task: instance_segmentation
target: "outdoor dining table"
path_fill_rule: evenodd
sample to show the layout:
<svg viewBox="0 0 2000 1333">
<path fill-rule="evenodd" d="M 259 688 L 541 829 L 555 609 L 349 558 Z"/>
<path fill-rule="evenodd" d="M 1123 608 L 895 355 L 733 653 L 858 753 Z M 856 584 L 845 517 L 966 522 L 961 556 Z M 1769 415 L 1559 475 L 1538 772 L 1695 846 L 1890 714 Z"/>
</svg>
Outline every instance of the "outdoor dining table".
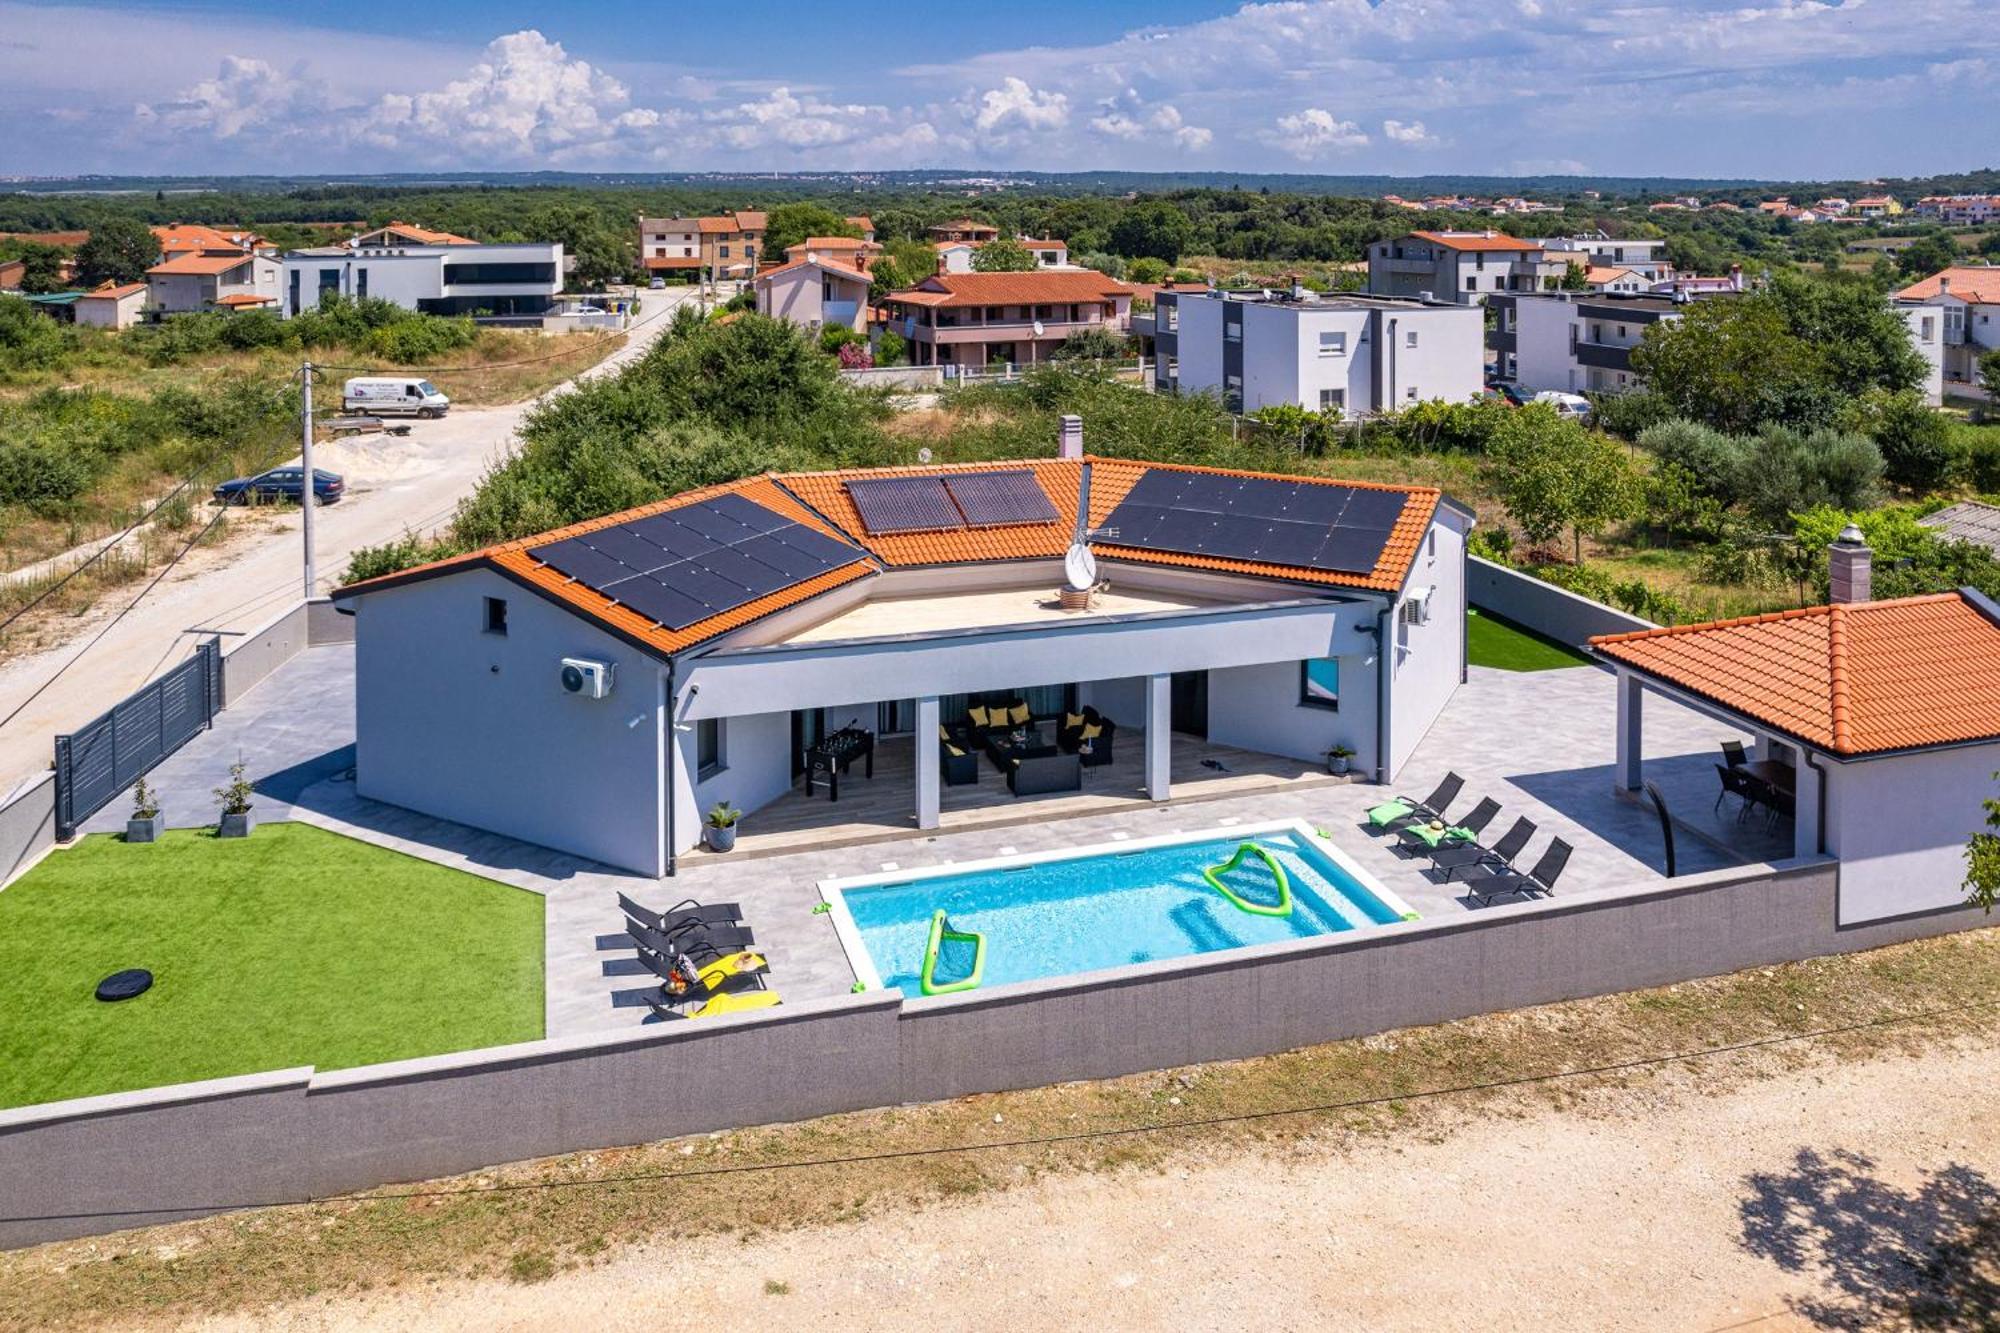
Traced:
<svg viewBox="0 0 2000 1333">
<path fill-rule="evenodd" d="M 1792 766 L 1773 760 L 1752 760 L 1739 766 L 1743 772 L 1765 783 L 1776 790 L 1788 794 L 1794 794 L 1796 787 L 1796 773 Z"/>
</svg>

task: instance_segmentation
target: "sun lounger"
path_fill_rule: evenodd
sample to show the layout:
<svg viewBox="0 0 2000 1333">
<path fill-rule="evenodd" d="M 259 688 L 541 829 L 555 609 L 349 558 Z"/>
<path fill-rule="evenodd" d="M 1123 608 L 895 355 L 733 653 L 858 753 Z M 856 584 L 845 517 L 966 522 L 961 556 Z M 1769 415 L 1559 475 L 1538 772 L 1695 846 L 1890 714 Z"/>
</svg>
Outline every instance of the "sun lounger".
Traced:
<svg viewBox="0 0 2000 1333">
<path fill-rule="evenodd" d="M 1433 868 L 1445 870 L 1447 883 L 1460 872 L 1483 866 L 1510 867 L 1514 857 L 1519 855 L 1536 831 L 1536 824 L 1523 816 L 1517 819 L 1505 834 L 1489 848 L 1476 843 L 1465 845 L 1441 847 L 1432 853 Z"/>
<path fill-rule="evenodd" d="M 1511 868 L 1497 869 L 1468 883 L 1468 894 L 1476 902 L 1487 906 L 1494 898 L 1511 894 L 1552 896 L 1554 887 L 1574 849 L 1560 838 L 1552 838 L 1548 847 L 1532 869 L 1524 873 Z"/>
<path fill-rule="evenodd" d="M 689 922 L 705 924 L 729 924 L 742 921 L 743 913 L 740 904 L 730 903 L 702 905 L 689 898 L 661 912 L 653 912 L 621 892 L 617 895 L 620 907 L 627 917 L 654 930 L 665 932 L 672 927 Z"/>
<path fill-rule="evenodd" d="M 1397 796 L 1368 810 L 1366 816 L 1368 825 L 1377 830 L 1396 830 L 1409 823 L 1440 818 L 1462 789 L 1464 779 L 1454 772 L 1449 772 L 1429 796 L 1420 801 L 1404 796 Z"/>
<path fill-rule="evenodd" d="M 776 992 L 764 989 L 719 994 L 689 1009 L 677 1009 L 655 1002 L 652 1006 L 654 1017 L 663 1021 L 690 1020 L 758 1010 L 778 1006 L 781 1002 Z"/>
<path fill-rule="evenodd" d="M 1461 820 L 1452 825 L 1441 819 L 1406 824 L 1398 832 L 1399 842 L 1406 847 L 1435 850 L 1448 845 L 1472 843 L 1498 813 L 1501 807 L 1497 801 L 1489 797 L 1483 799 Z"/>
<path fill-rule="evenodd" d="M 628 941 L 643 953 L 670 959 L 682 951 L 701 959 L 725 956 L 747 948 L 755 943 L 753 933 L 746 928 L 727 925 L 707 925 L 687 923 L 667 931 L 656 931 L 634 921 L 628 923 Z"/>
</svg>

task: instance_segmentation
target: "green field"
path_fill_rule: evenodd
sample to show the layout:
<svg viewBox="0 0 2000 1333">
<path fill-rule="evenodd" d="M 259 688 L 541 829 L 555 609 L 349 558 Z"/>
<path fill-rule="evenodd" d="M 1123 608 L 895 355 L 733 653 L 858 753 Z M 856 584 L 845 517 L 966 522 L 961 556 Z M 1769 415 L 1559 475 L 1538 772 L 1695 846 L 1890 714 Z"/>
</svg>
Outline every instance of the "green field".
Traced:
<svg viewBox="0 0 2000 1333">
<path fill-rule="evenodd" d="M 541 1038 L 544 1032 L 543 901 L 538 895 L 300 824 L 267 825 L 245 840 L 219 840 L 208 830 L 177 830 L 148 846 L 101 834 L 51 855 L 0 895 L 0 1108 L 304 1065 L 338 1068 Z M 132 966 L 152 970 L 156 984 L 143 996 L 117 1003 L 98 1002 L 92 993 L 103 976 Z"/>
<path fill-rule="evenodd" d="M 1584 665 L 1590 660 L 1569 647 L 1535 634 L 1504 619 L 1473 609 L 1468 611 L 1467 630 L 1467 654 L 1470 665 L 1513 671 L 1537 671 Z"/>
</svg>

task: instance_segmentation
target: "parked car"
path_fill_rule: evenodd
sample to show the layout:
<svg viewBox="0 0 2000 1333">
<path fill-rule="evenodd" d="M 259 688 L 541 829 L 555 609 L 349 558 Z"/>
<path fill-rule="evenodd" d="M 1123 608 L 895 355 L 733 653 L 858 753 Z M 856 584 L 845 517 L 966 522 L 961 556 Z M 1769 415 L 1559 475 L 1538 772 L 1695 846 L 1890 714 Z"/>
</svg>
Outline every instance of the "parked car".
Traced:
<svg viewBox="0 0 2000 1333">
<path fill-rule="evenodd" d="M 1485 386 L 1487 394 L 1517 407 L 1525 405 L 1528 398 L 1518 385 L 1505 381 L 1491 381 Z"/>
<path fill-rule="evenodd" d="M 225 481 L 214 488 L 213 497 L 220 504 L 243 504 L 289 500 L 295 503 L 300 502 L 303 490 L 303 468 L 293 466 L 276 468 L 254 476 Z M 344 479 L 340 476 L 315 467 L 313 485 L 316 502 L 322 505 L 338 502 L 344 493 Z"/>
<path fill-rule="evenodd" d="M 654 290 L 663 290 L 667 285 L 663 277 L 654 276 L 649 283 L 649 289 Z"/>
<path fill-rule="evenodd" d="M 424 418 L 443 417 L 450 408 L 451 400 L 427 380 L 385 377 L 357 377 L 345 381 L 341 406 L 345 412 L 377 415 L 406 414 Z"/>
<path fill-rule="evenodd" d="M 1536 393 L 1531 401 L 1551 406 L 1561 416 L 1588 423 L 1594 409 L 1588 399 L 1581 395 L 1562 391 L 1547 390 Z"/>
</svg>

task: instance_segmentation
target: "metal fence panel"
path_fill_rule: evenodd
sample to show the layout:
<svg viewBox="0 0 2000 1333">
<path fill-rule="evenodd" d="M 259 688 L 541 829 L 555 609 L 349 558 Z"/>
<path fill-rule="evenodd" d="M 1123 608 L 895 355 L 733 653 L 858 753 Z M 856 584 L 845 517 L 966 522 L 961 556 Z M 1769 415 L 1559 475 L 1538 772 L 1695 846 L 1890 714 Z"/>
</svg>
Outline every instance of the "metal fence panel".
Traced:
<svg viewBox="0 0 2000 1333">
<path fill-rule="evenodd" d="M 211 723 L 220 706 L 221 654 L 217 637 L 199 643 L 194 656 L 145 686 L 101 716 L 55 741 L 57 838 L 72 838 L 81 824 Z"/>
</svg>

